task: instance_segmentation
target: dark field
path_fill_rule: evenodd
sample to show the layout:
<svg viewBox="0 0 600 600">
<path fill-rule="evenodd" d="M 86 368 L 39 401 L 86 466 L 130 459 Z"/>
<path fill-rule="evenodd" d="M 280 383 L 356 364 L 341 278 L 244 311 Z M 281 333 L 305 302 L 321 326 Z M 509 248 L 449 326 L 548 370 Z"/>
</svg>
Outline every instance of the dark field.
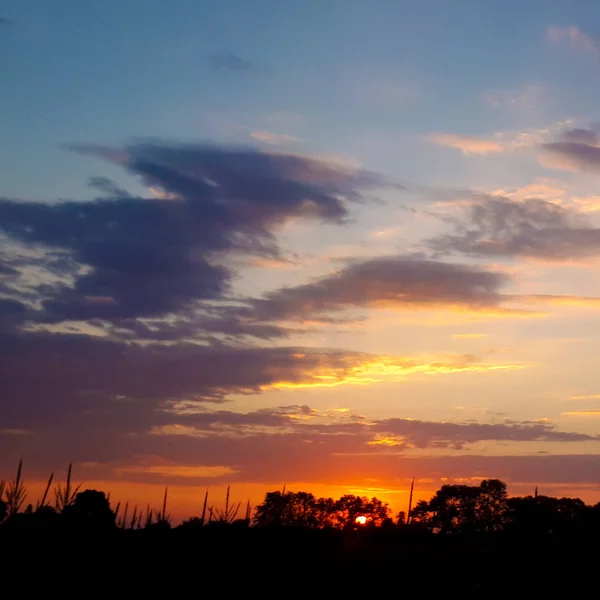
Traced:
<svg viewBox="0 0 600 600">
<path fill-rule="evenodd" d="M 99 534 L 1 531 L 0 553 L 4 582 L 19 581 L 21 586 L 43 590 L 72 589 L 74 594 L 112 591 L 117 596 L 161 593 L 229 597 L 240 593 L 273 597 L 310 593 L 316 596 L 357 597 L 372 593 L 399 597 L 408 592 L 426 598 L 439 593 L 471 597 L 545 596 L 552 598 L 574 593 L 594 597 L 598 588 L 598 539 L 595 534 L 538 539 L 509 537 L 504 535 L 480 537 L 445 536 L 379 530 L 333 531 L 220 527 L 209 527 L 197 532 L 185 532 L 177 529 L 161 531 L 116 531 Z"/>
</svg>

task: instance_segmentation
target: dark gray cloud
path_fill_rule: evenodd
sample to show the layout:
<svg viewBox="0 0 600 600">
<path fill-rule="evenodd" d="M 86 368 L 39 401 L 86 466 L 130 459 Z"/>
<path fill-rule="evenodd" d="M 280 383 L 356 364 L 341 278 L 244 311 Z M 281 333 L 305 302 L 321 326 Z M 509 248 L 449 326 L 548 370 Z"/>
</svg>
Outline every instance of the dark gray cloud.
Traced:
<svg viewBox="0 0 600 600">
<path fill-rule="evenodd" d="M 96 178 L 90 183 L 110 196 L 91 202 L 63 202 L 51 204 L 0 199 L 0 230 L 16 241 L 62 252 L 71 259 L 63 262 L 65 274 L 74 278 L 74 285 L 45 286 L 41 320 L 51 321 L 99 319 L 115 320 L 157 316 L 185 310 L 198 301 L 219 299 L 228 292 L 232 273 L 222 262 L 232 253 L 241 251 L 245 255 L 279 256 L 275 235 L 277 228 L 293 216 L 342 223 L 347 216 L 347 202 L 362 200 L 364 191 L 386 184 L 380 176 L 364 171 L 348 171 L 325 162 L 294 155 L 269 154 L 247 149 L 230 149 L 211 146 L 139 143 L 122 150 L 95 146 L 78 146 L 73 149 L 115 162 L 156 190 L 160 198 L 132 198 L 107 179 Z"/>
<path fill-rule="evenodd" d="M 25 320 L 27 309 L 24 304 L 16 300 L 5 298 L 0 298 L 0 333 L 11 331 L 24 322 Z"/>
<path fill-rule="evenodd" d="M 244 73 L 260 71 L 260 68 L 254 63 L 243 58 L 236 54 L 228 52 L 218 52 L 216 53 L 208 54 L 206 57 L 206 61 L 211 68 L 216 71 L 228 71 L 238 73 Z"/>
<path fill-rule="evenodd" d="M 340 382 L 358 366 L 375 359 L 373 355 L 333 350 L 287 347 L 261 348 L 257 347 L 207 346 L 191 343 L 164 344 L 160 343 L 137 344 L 80 334 L 55 334 L 44 332 L 6 333 L 0 337 L 0 348 L 3 358 L 0 364 L 0 388 L 3 392 L 0 408 L 0 421 L 5 427 L 26 428 L 51 421 L 60 424 L 70 420 L 96 422 L 106 415 L 114 429 L 130 426 L 144 427 L 153 422 L 160 423 L 157 413 L 184 399 L 191 403 L 220 402 L 233 394 L 257 393 L 276 384 L 319 384 L 323 373 Z M 21 315 L 17 305 L 4 307 L 9 315 Z M 407 369 L 413 365 L 406 361 Z"/>
<path fill-rule="evenodd" d="M 600 139 L 598 131 L 590 129 L 571 129 L 561 134 L 557 141 L 547 143 L 540 145 L 543 151 L 552 156 L 556 157 L 565 161 L 564 166 L 568 168 L 576 168 L 582 170 L 598 170 L 600 167 Z M 561 167 L 561 162 L 551 165 Z"/>
<path fill-rule="evenodd" d="M 479 257 L 521 256 L 557 261 L 596 256 L 600 253 L 600 228 L 595 227 L 582 215 L 569 208 L 536 198 L 529 198 L 519 202 L 507 198 L 494 196 L 477 196 L 473 201 L 464 220 L 460 219 L 455 220 L 455 233 L 439 236 L 430 241 L 430 246 L 437 252 L 443 254 L 456 252 Z"/>
<path fill-rule="evenodd" d="M 397 436 L 401 436 L 405 439 L 407 444 L 422 448 L 432 447 L 449 447 L 460 449 L 469 444 L 482 441 L 506 441 L 571 442 L 591 440 L 600 438 L 586 434 L 565 432 L 557 430 L 555 426 L 544 422 L 540 423 L 523 422 L 490 424 L 482 423 L 475 423 L 429 422 L 405 419 L 388 419 L 379 421 L 374 425 L 374 430 Z"/>
<path fill-rule="evenodd" d="M 504 274 L 466 265 L 431 260 L 407 256 L 398 256 L 372 259 L 352 264 L 334 273 L 307 284 L 279 289 L 252 303 L 252 307 L 241 311 L 245 319 L 254 318 L 259 322 L 284 319 L 301 319 L 317 316 L 326 318 L 327 313 L 348 309 L 379 306 L 392 307 L 446 307 L 453 306 L 468 307 L 474 310 L 497 305 L 501 298 L 499 290 L 509 280 Z"/>
<path fill-rule="evenodd" d="M 124 189 L 119 187 L 117 184 L 107 177 L 98 176 L 100 177 L 91 177 L 88 183 L 89 187 L 95 188 L 104 194 L 107 198 L 128 198 L 132 195 Z"/>
<path fill-rule="evenodd" d="M 18 275 L 19 271 L 9 265 L 1 263 L 0 264 L 0 276 L 11 276 Z"/>
<path fill-rule="evenodd" d="M 574 143 L 592 145 L 597 145 L 600 140 L 598 132 L 594 130 L 578 128 L 574 128 L 563 132 L 560 136 L 560 141 L 570 143 Z"/>
</svg>

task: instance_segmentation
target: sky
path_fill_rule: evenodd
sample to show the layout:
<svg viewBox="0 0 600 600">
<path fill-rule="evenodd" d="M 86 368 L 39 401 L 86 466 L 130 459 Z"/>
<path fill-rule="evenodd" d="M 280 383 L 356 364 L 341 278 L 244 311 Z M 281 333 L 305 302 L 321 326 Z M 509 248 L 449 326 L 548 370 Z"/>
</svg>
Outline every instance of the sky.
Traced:
<svg viewBox="0 0 600 600">
<path fill-rule="evenodd" d="M 5 0 L 0 21 L 0 478 L 11 478 L 21 457 L 32 495 L 52 470 L 60 477 L 72 461 L 76 478 L 133 502 L 159 504 L 167 484 L 176 517 L 197 513 L 207 486 L 217 503 L 229 484 L 236 499 L 257 503 L 267 490 L 283 487 L 337 497 L 347 492 L 379 497 L 404 510 L 412 477 L 418 497 L 426 498 L 443 483 L 477 483 L 488 476 L 504 480 L 511 494 L 542 493 L 600 501 L 599 259 L 600 255 L 600 13 L 594 0 L 420 1 L 353 0 L 257 1 L 139 0 Z"/>
</svg>

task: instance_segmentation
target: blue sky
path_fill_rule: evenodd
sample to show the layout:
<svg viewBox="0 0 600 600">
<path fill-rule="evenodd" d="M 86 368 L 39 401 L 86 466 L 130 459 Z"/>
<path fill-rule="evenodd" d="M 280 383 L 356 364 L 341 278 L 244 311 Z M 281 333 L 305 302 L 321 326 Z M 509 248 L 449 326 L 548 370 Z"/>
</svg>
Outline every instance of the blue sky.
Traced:
<svg viewBox="0 0 600 600">
<path fill-rule="evenodd" d="M 432 148 L 422 144 L 415 150 L 414 137 L 445 130 L 481 135 L 517 127 L 537 127 L 576 113 L 585 117 L 594 109 L 594 57 L 577 58 L 544 42 L 547 27 L 584 23 L 591 32 L 600 25 L 594 2 L 539 1 L 490 3 L 473 2 L 374 2 L 348 1 L 280 3 L 275 1 L 239 2 L 155 1 L 51 2 L 25 0 L 4 3 L 4 11 L 13 24 L 2 31 L 3 98 L 0 125 L 6 144 L 2 153 L 4 194 L 46 198 L 90 196 L 84 181 L 102 170 L 93 160 L 77 158 L 60 148 L 66 143 L 93 140 L 110 144 L 147 136 L 251 142 L 249 131 L 272 130 L 305 139 L 304 149 L 326 153 L 350 153 L 367 166 L 397 177 L 440 182 L 460 169 L 459 163 L 431 166 L 426 159 Z M 494 109 L 480 100 L 493 90 L 518 90 L 528 85 L 543 86 L 544 104 L 525 115 L 501 108 Z M 211 68 L 206 56 L 217 53 L 234 53 L 257 67 L 243 74 Z M 268 118 L 283 111 L 297 115 L 296 122 L 274 122 Z M 24 165 L 35 165 L 36 176 L 24 171 Z"/>
<path fill-rule="evenodd" d="M 0 340 L 14 363 L 0 378 L 0 388 L 12 392 L 0 407 L 10 425 L 0 429 L 0 447 L 6 459 L 38 456 L 40 448 L 54 448 L 35 469 L 55 468 L 50 461 L 77 460 L 88 479 L 133 486 L 175 480 L 185 501 L 188 486 L 234 482 L 256 495 L 289 471 L 298 485 L 367 488 L 374 477 L 390 501 L 405 492 L 409 474 L 396 470 L 401 457 L 419 461 L 424 486 L 434 487 L 457 455 L 474 461 L 460 477 L 481 476 L 480 458 L 497 457 L 504 476 L 518 493 L 536 479 L 538 454 L 557 458 L 545 484 L 597 499 L 600 489 L 598 476 L 572 468 L 583 455 L 597 455 L 600 393 L 596 375 L 600 240 L 600 115 L 597 102 L 600 59 L 600 12 L 595 1 L 532 0 L 489 2 L 479 0 L 166 1 L 6 0 L 0 12 L 0 244 Z M 526 474 L 512 462 L 516 456 L 532 462 Z M 81 432 L 99 422 L 91 443 Z M 311 446 L 304 463 L 295 455 Z M 321 467 L 311 476 L 310 460 Z"/>
</svg>

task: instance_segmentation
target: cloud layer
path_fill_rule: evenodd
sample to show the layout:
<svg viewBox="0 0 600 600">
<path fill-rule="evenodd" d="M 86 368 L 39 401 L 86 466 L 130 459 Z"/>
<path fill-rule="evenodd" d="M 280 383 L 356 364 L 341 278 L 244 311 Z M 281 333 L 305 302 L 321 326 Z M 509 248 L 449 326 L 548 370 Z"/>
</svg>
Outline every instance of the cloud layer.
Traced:
<svg viewBox="0 0 600 600">
<path fill-rule="evenodd" d="M 555 261 L 598 256 L 600 252 L 600 230 L 582 215 L 571 208 L 537 198 L 528 198 L 518 201 L 499 196 L 477 195 L 469 202 L 466 219 L 458 217 L 455 221 L 455 233 L 436 236 L 429 244 L 438 253 L 459 253 L 481 257 L 529 257 Z"/>
<path fill-rule="evenodd" d="M 42 309 L 35 319 L 48 322 L 97 319 L 115 320 L 159 316 L 190 308 L 197 302 L 218 299 L 227 294 L 233 274 L 226 264 L 227 257 L 233 253 L 277 257 L 280 253 L 275 234 L 278 228 L 292 217 L 342 223 L 347 216 L 347 203 L 362 200 L 365 192 L 385 184 L 383 179 L 367 171 L 343 169 L 331 163 L 295 155 L 269 154 L 246 149 L 229 149 L 210 146 L 147 144 L 130 145 L 124 150 L 93 146 L 75 146 L 75 150 L 111 160 L 142 180 L 159 197 L 133 198 L 104 179 L 94 179 L 91 184 L 110 195 L 91 202 L 62 202 L 54 204 L 0 200 L 0 229 L 10 240 L 52 252 L 60 257 L 61 282 L 38 287 Z"/>
<path fill-rule="evenodd" d="M 566 131 L 555 141 L 541 145 L 542 153 L 542 162 L 552 167 L 568 170 L 593 171 L 600 171 L 600 135 L 596 130 L 579 128 Z"/>
</svg>

